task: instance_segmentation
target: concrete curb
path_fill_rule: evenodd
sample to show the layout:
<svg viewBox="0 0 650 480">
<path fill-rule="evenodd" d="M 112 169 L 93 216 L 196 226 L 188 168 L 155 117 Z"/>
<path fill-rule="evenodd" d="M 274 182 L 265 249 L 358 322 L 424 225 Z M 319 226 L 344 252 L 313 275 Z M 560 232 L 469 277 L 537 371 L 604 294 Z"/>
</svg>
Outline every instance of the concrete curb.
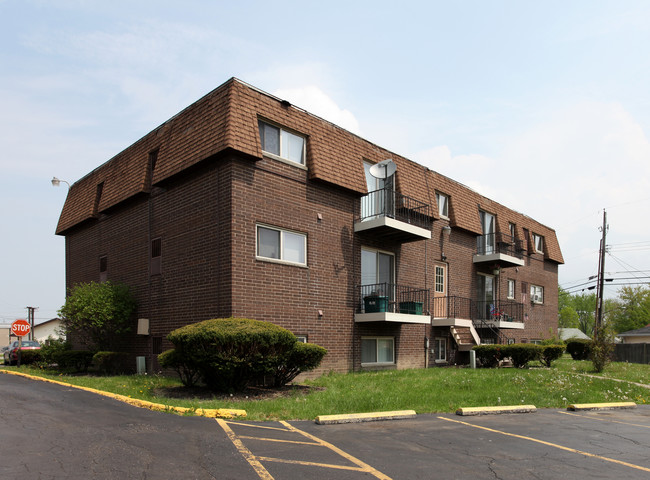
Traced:
<svg viewBox="0 0 650 480">
<path fill-rule="evenodd" d="M 531 413 L 536 412 L 536 407 L 533 405 L 517 405 L 515 406 L 506 406 L 484 407 L 479 407 L 459 408 L 456 412 L 457 415 L 466 416 L 487 415 L 496 414 Z"/>
<path fill-rule="evenodd" d="M 315 418 L 315 423 L 322 425 L 368 422 L 373 421 L 408 419 L 415 418 L 417 413 L 413 410 L 404 410 L 402 411 L 376 412 L 333 415 L 322 415 Z"/>
<path fill-rule="evenodd" d="M 47 382 L 86 391 L 114 399 L 141 408 L 146 408 L 153 411 L 159 411 L 181 414 L 195 414 L 193 415 L 213 418 L 224 418 L 229 419 L 237 417 L 245 417 L 247 414 L 245 410 L 229 409 L 196 409 L 184 407 L 178 407 L 150 402 L 121 395 L 76 385 L 18 372 L 0 369 L 0 373 L 9 374 L 24 377 L 29 379 Z"/>
<path fill-rule="evenodd" d="M 577 411 L 602 410 L 625 409 L 631 409 L 637 407 L 636 403 L 632 402 L 614 402 L 612 403 L 602 403 L 580 404 L 573 404 L 568 406 L 566 410 Z"/>
</svg>

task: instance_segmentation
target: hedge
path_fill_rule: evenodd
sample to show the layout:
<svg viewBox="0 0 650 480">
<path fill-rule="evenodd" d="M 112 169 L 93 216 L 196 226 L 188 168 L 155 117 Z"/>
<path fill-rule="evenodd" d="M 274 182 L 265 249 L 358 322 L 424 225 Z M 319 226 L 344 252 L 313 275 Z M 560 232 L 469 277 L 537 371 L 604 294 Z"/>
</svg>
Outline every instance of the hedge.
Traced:
<svg viewBox="0 0 650 480">
<path fill-rule="evenodd" d="M 76 372 L 80 372 L 84 373 L 88 371 L 88 369 L 92 363 L 94 352 L 83 350 L 65 350 L 54 355 L 54 358 L 60 369 L 70 370 Z"/>
<path fill-rule="evenodd" d="M 567 342 L 566 350 L 571 356 L 575 360 L 588 360 L 591 352 L 591 345 L 592 341 L 587 339 L 575 339 Z"/>
<path fill-rule="evenodd" d="M 549 345 L 523 344 L 518 344 L 501 345 L 489 344 L 477 346 L 473 348 L 482 367 L 491 368 L 497 367 L 500 361 L 507 358 L 511 358 L 513 365 L 517 368 L 525 368 L 531 361 L 538 360 L 545 366 L 550 367 L 553 362 L 562 356 L 565 348 L 563 345 Z"/>
<path fill-rule="evenodd" d="M 201 377 L 196 366 L 189 363 L 189 360 L 182 355 L 175 349 L 170 349 L 158 355 L 158 361 L 163 368 L 173 369 L 178 374 L 183 385 L 190 387 L 195 385 Z"/>
<path fill-rule="evenodd" d="M 238 318 L 208 320 L 185 326 L 171 332 L 167 337 L 174 345 L 176 353 L 163 356 L 163 360 L 198 373 L 203 382 L 212 390 L 221 391 L 238 391 L 266 376 L 275 376 L 282 365 L 286 365 L 288 356 L 298 341 L 290 331 L 269 322 Z"/>
<path fill-rule="evenodd" d="M 319 366 L 327 351 L 324 347 L 309 343 L 296 342 L 287 357 L 285 361 L 278 366 L 275 373 L 274 384 L 277 387 L 284 385 L 295 379 L 300 373 L 311 370 Z"/>
<path fill-rule="evenodd" d="M 545 366 L 549 368 L 552 366 L 552 362 L 561 358 L 564 352 L 566 347 L 563 345 L 544 345 L 542 347 L 542 351 L 539 361 Z"/>
<path fill-rule="evenodd" d="M 123 352 L 101 351 L 95 354 L 92 358 L 92 363 L 99 373 L 106 375 L 115 375 L 133 373 L 135 362 L 133 355 Z"/>
</svg>

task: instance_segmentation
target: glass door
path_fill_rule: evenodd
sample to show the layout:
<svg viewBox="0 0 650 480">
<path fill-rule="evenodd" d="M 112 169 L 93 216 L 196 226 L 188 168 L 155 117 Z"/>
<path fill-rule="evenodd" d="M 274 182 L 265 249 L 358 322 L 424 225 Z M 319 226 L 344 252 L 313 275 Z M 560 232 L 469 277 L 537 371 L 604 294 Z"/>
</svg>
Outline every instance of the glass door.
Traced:
<svg viewBox="0 0 650 480">
<path fill-rule="evenodd" d="M 477 252 L 480 254 L 489 254 L 494 253 L 495 249 L 495 216 L 489 213 L 480 210 L 480 218 L 483 234 L 480 247 L 481 251 Z"/>
<path fill-rule="evenodd" d="M 369 297 L 380 297 L 382 305 L 386 308 L 394 301 L 394 255 L 376 250 L 362 248 L 361 253 L 361 283 L 362 281 L 361 293 L 362 299 Z"/>
<path fill-rule="evenodd" d="M 478 318 L 486 320 L 490 318 L 491 314 L 495 308 L 495 279 L 493 276 L 485 275 L 478 275 L 477 282 L 477 310 Z"/>
</svg>

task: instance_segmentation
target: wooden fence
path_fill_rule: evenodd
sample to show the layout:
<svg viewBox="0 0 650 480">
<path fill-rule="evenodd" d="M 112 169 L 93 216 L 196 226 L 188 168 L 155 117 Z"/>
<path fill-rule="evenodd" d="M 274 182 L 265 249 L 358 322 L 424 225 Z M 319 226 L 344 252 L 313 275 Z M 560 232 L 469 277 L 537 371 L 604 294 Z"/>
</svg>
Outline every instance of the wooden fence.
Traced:
<svg viewBox="0 0 650 480">
<path fill-rule="evenodd" d="M 616 344 L 614 353 L 616 361 L 633 363 L 648 364 L 650 363 L 650 344 L 646 343 L 639 343 L 637 344 Z"/>
</svg>

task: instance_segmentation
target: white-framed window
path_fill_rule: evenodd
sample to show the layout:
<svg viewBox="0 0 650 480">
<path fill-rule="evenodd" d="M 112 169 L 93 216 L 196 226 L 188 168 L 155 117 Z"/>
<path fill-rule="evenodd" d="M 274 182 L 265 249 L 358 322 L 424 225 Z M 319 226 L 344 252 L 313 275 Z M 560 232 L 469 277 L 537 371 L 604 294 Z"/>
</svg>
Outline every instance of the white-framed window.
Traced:
<svg viewBox="0 0 650 480">
<path fill-rule="evenodd" d="M 538 304 L 543 304 L 544 302 L 544 289 L 542 286 L 532 285 L 531 283 L 530 290 L 531 302 Z"/>
<path fill-rule="evenodd" d="M 307 238 L 306 234 L 263 225 L 257 225 L 257 248 L 256 255 L 258 259 L 268 260 L 299 265 L 306 265 L 306 260 Z"/>
<path fill-rule="evenodd" d="M 288 160 L 303 165 L 305 164 L 305 148 L 306 142 L 304 137 L 279 127 L 259 120 L 259 127 L 262 150 L 266 153 L 277 157 L 281 159 Z"/>
<path fill-rule="evenodd" d="M 530 343 L 537 345 L 541 345 L 542 344 L 542 340 L 540 339 L 531 339 Z"/>
<path fill-rule="evenodd" d="M 295 335 L 299 343 L 308 343 L 308 336 L 306 335 Z"/>
<path fill-rule="evenodd" d="M 438 363 L 442 363 L 447 361 L 447 339 L 443 337 L 436 337 L 434 340 L 434 345 L 435 361 Z"/>
<path fill-rule="evenodd" d="M 445 268 L 439 265 L 435 265 L 435 293 L 445 293 Z"/>
<path fill-rule="evenodd" d="M 510 299 L 514 299 L 515 297 L 515 280 L 509 279 L 507 281 L 507 298 Z"/>
<path fill-rule="evenodd" d="M 534 248 L 537 253 L 543 253 L 543 246 L 544 248 L 543 241 L 543 237 L 537 234 L 533 233 L 533 238 Z"/>
<path fill-rule="evenodd" d="M 394 337 L 362 337 L 361 342 L 361 364 L 395 364 L 394 345 Z"/>
<path fill-rule="evenodd" d="M 441 217 L 448 218 L 449 216 L 449 197 L 445 194 L 440 193 L 436 191 L 436 199 L 438 206 L 438 212 Z"/>
<path fill-rule="evenodd" d="M 513 240 L 516 236 L 516 225 L 513 223 L 509 223 L 509 229 L 510 235 L 512 238 Z"/>
</svg>

